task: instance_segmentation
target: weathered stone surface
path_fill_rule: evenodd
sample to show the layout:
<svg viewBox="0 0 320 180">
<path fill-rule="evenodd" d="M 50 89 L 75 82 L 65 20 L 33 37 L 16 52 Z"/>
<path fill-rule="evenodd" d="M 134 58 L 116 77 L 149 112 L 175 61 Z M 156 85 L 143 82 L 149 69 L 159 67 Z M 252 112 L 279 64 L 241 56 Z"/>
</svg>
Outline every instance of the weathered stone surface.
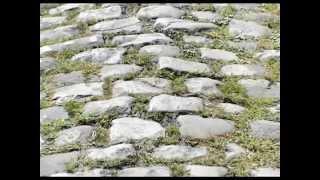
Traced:
<svg viewBox="0 0 320 180">
<path fill-rule="evenodd" d="M 82 10 L 86 9 L 93 8 L 95 5 L 91 3 L 66 3 L 68 4 L 64 4 L 55 8 L 53 8 L 48 11 L 49 15 L 56 15 L 61 13 L 64 14 L 74 10 Z"/>
<path fill-rule="evenodd" d="M 116 5 L 105 8 L 89 10 L 81 12 L 80 13 L 77 17 L 77 21 L 82 22 L 98 21 L 110 19 L 119 18 L 121 17 L 121 7 L 117 5 Z"/>
<path fill-rule="evenodd" d="M 236 3 L 231 5 L 238 11 L 246 10 L 249 11 L 256 11 L 260 8 L 258 7 L 262 5 L 261 4 L 255 3 Z"/>
<path fill-rule="evenodd" d="M 251 170 L 250 172 L 250 176 L 257 177 L 280 177 L 280 169 L 278 168 L 257 168 L 259 169 Z"/>
<path fill-rule="evenodd" d="M 260 65 L 242 64 L 229 64 L 231 65 L 226 65 L 221 68 L 221 73 L 226 76 L 261 76 L 265 75 L 266 71 L 264 67 Z"/>
<path fill-rule="evenodd" d="M 100 148 L 88 149 L 87 152 L 87 158 L 94 160 L 124 160 L 128 158 L 130 156 L 134 156 L 136 151 L 135 150 L 132 144 L 119 144 L 117 145 L 112 146 L 105 148 Z"/>
<path fill-rule="evenodd" d="M 94 127 L 89 126 L 85 125 L 80 125 L 82 126 L 78 126 L 63 130 L 58 133 L 58 137 L 55 140 L 55 144 L 56 146 L 60 146 L 74 144 L 79 143 L 83 144 L 88 143 L 91 137 L 94 130 Z"/>
<path fill-rule="evenodd" d="M 174 46 L 166 45 L 149 45 L 142 47 L 139 51 L 139 53 L 144 53 L 153 55 L 158 56 L 166 56 L 175 57 L 180 55 L 180 51 L 178 47 Z"/>
<path fill-rule="evenodd" d="M 112 93 L 113 97 L 128 95 L 132 94 L 139 95 L 154 95 L 161 94 L 166 92 L 166 90 L 158 87 L 153 86 L 148 83 L 147 83 L 140 81 L 134 80 L 130 81 L 126 81 L 120 80 L 113 83 Z"/>
<path fill-rule="evenodd" d="M 54 76 L 53 77 L 52 82 L 54 83 L 55 87 L 60 87 L 67 86 L 75 84 L 84 83 L 85 79 L 81 71 L 73 71 L 73 72 L 65 74 L 61 73 L 62 74 L 58 74 Z"/>
<path fill-rule="evenodd" d="M 151 155 L 155 158 L 170 160 L 179 159 L 187 161 L 192 159 L 206 156 L 208 153 L 207 148 L 205 147 L 195 147 L 179 145 L 164 145 L 166 146 L 161 146 L 155 149 L 153 154 Z"/>
<path fill-rule="evenodd" d="M 121 47 L 126 47 L 130 46 L 139 47 L 146 45 L 157 44 L 168 44 L 173 41 L 171 39 L 165 35 L 160 33 L 149 33 L 147 34 L 131 35 L 117 36 L 113 38 L 112 43 L 120 46 Z"/>
<path fill-rule="evenodd" d="M 42 148 L 44 147 L 42 147 L 45 142 L 42 138 L 40 134 L 40 151 Z"/>
<path fill-rule="evenodd" d="M 211 11 L 193 11 L 192 10 L 191 15 L 197 18 L 199 20 L 197 21 L 204 22 L 215 22 L 222 18 L 219 14 L 210 12 Z"/>
<path fill-rule="evenodd" d="M 77 26 L 75 25 L 69 25 L 67 26 L 57 27 L 57 28 L 50 30 L 41 31 L 40 34 L 40 42 L 49 41 L 64 39 L 70 38 L 75 36 L 79 34 L 80 32 Z"/>
<path fill-rule="evenodd" d="M 40 10 L 54 8 L 60 5 L 59 3 L 41 3 L 40 6 Z"/>
<path fill-rule="evenodd" d="M 155 78 L 151 77 L 153 78 L 136 78 L 135 80 L 143 82 L 151 85 L 152 86 L 166 90 L 170 91 L 171 86 L 170 85 L 170 81 L 166 79 L 162 78 L 158 78 L 154 77 Z"/>
<path fill-rule="evenodd" d="M 262 52 L 257 53 L 254 55 L 254 59 L 255 58 L 259 60 L 264 62 L 268 61 L 272 59 L 279 61 L 280 61 L 280 50 L 265 50 Z"/>
<path fill-rule="evenodd" d="M 226 150 L 225 157 L 226 155 L 226 160 L 230 160 L 238 157 L 247 152 L 246 151 L 246 150 L 241 147 L 238 145 L 234 143 L 230 143 L 226 145 Z"/>
<path fill-rule="evenodd" d="M 179 129 L 182 136 L 188 137 L 205 139 L 210 138 L 221 135 L 224 135 L 233 131 L 234 129 L 234 124 L 232 121 L 215 118 L 202 118 L 201 116 L 195 115 L 180 115 L 177 119 L 180 125 Z"/>
<path fill-rule="evenodd" d="M 260 24 L 264 24 L 270 22 L 280 21 L 280 17 L 270 13 L 259 12 L 249 11 L 240 11 L 235 14 L 234 18 L 237 19 L 248 21 L 253 21 Z"/>
<path fill-rule="evenodd" d="M 200 36 L 194 36 L 184 35 L 183 37 L 183 41 L 187 43 L 194 43 L 200 45 L 208 44 L 212 43 L 212 40 L 208 38 Z"/>
<path fill-rule="evenodd" d="M 231 61 L 236 61 L 240 59 L 233 53 L 228 51 L 217 49 L 200 48 L 201 57 L 202 59 L 215 60 L 221 60 L 226 62 Z"/>
<path fill-rule="evenodd" d="M 48 176 L 52 174 L 63 172 L 64 172 L 65 168 L 65 163 L 69 162 L 70 161 L 80 155 L 81 154 L 77 151 L 72 151 L 74 152 L 63 153 L 51 155 L 40 157 L 40 176 Z"/>
<path fill-rule="evenodd" d="M 40 112 L 40 124 L 48 122 L 55 121 L 53 120 L 65 119 L 69 118 L 68 114 L 63 107 L 57 106 L 53 106 L 55 107 L 50 107 L 45 109 L 41 109 Z"/>
<path fill-rule="evenodd" d="M 237 49 L 241 51 L 247 51 L 249 53 L 254 53 L 256 51 L 258 47 L 257 42 L 253 41 L 244 41 L 236 42 L 232 41 L 228 41 L 226 42 L 229 47 L 235 49 Z"/>
<path fill-rule="evenodd" d="M 170 69 L 176 71 L 193 73 L 197 73 L 201 74 L 202 73 L 206 74 L 211 72 L 211 70 L 207 64 L 189 61 L 187 61 L 175 58 L 162 56 L 164 57 L 160 57 L 158 61 L 159 67 L 159 69 Z"/>
<path fill-rule="evenodd" d="M 213 29 L 217 27 L 215 24 L 210 23 L 198 22 L 189 20 L 185 20 L 172 18 L 158 18 L 155 22 L 154 24 L 154 28 L 164 30 L 162 31 L 173 30 L 180 30 L 185 31 L 192 32 L 209 29 Z"/>
<path fill-rule="evenodd" d="M 97 82 L 93 83 L 84 83 L 76 84 L 59 88 L 55 89 L 55 94 L 54 92 L 52 100 L 56 100 L 56 103 L 59 104 L 66 101 L 79 98 L 91 96 L 102 96 L 103 94 L 103 89 L 102 87 L 103 83 L 101 82 Z"/>
<path fill-rule="evenodd" d="M 137 16 L 140 19 L 146 19 L 157 18 L 161 18 L 168 17 L 177 18 L 181 17 L 184 13 L 185 12 L 174 7 L 166 5 L 152 5 L 147 7 L 142 8 L 138 11 Z"/>
<path fill-rule="evenodd" d="M 169 177 L 170 175 L 170 171 L 168 167 L 162 166 L 152 166 L 148 167 L 141 167 L 127 168 L 119 171 L 117 175 L 117 176 L 122 177 Z"/>
<path fill-rule="evenodd" d="M 64 16 L 57 16 L 55 17 L 40 17 L 40 30 L 47 29 L 55 26 L 60 25 L 65 22 L 66 22 L 66 18 L 68 17 Z"/>
<path fill-rule="evenodd" d="M 263 26 L 251 21 L 244 21 L 240 20 L 232 19 L 229 24 L 229 31 L 230 35 L 239 37 L 244 38 L 259 38 L 265 36 L 270 36 L 272 32 L 271 31 L 270 29 L 264 26 Z"/>
<path fill-rule="evenodd" d="M 217 107 L 222 109 L 224 112 L 232 114 L 239 114 L 245 110 L 246 110 L 245 108 L 241 106 L 236 104 L 226 103 L 219 103 L 217 106 Z"/>
<path fill-rule="evenodd" d="M 277 122 L 262 120 L 257 120 L 259 121 L 254 121 L 250 123 L 250 130 L 251 128 L 250 134 L 255 137 L 259 138 L 268 139 L 273 139 L 280 140 L 280 124 L 281 123 Z"/>
<path fill-rule="evenodd" d="M 208 96 L 213 95 L 217 96 L 221 96 L 222 95 L 221 91 L 217 88 L 221 83 L 220 81 L 208 78 L 204 78 L 200 77 L 198 78 L 190 78 L 185 81 L 185 85 L 187 86 L 188 91 L 192 93 L 205 95 Z"/>
<path fill-rule="evenodd" d="M 186 168 L 187 171 L 189 171 L 191 177 L 222 177 L 226 175 L 228 171 L 227 168 L 215 166 L 211 166 L 193 165 L 187 165 Z"/>
<path fill-rule="evenodd" d="M 280 113 L 280 104 L 276 104 L 278 105 L 268 108 L 269 111 L 273 113 Z"/>
<path fill-rule="evenodd" d="M 180 97 L 163 94 L 153 97 L 150 101 L 148 111 L 151 112 L 197 112 L 202 110 L 203 108 L 203 104 L 202 99 L 195 97 Z"/>
<path fill-rule="evenodd" d="M 46 72 L 51 69 L 55 68 L 56 64 L 57 64 L 55 59 L 50 57 L 45 57 L 47 58 L 40 58 L 40 74 Z"/>
<path fill-rule="evenodd" d="M 95 63 L 100 64 L 117 64 L 122 62 L 122 57 L 126 50 L 123 48 L 95 48 L 97 49 L 93 49 L 86 51 L 82 52 L 78 54 L 77 54 L 71 58 L 71 61 L 83 61 Z"/>
<path fill-rule="evenodd" d="M 252 97 L 263 98 L 271 98 L 280 99 L 280 83 L 272 84 L 274 85 L 269 86 L 270 81 L 263 79 L 242 79 L 237 82 L 241 85 L 246 89 L 248 95 Z"/>
<path fill-rule="evenodd" d="M 85 48 L 92 48 L 100 46 L 104 44 L 103 38 L 101 34 L 97 34 L 85 37 L 84 37 L 77 39 L 63 42 L 63 43 L 54 44 L 52 45 L 42 46 L 40 49 L 40 56 L 50 55 L 48 54 L 53 53 L 61 52 L 67 49 L 70 50 L 77 50 Z"/>
<path fill-rule="evenodd" d="M 84 109 L 83 114 L 92 114 L 99 115 L 103 113 L 108 111 L 115 110 L 122 113 L 129 113 L 131 109 L 131 104 L 133 100 L 133 98 L 128 96 L 121 96 L 123 97 L 118 97 L 107 100 L 96 101 L 90 102 L 85 105 L 83 109 Z"/>
<path fill-rule="evenodd" d="M 89 27 L 90 31 L 96 32 L 97 31 L 101 31 L 105 33 L 123 33 L 127 34 L 134 33 L 141 33 L 142 31 L 142 25 L 140 21 L 135 17 L 131 17 L 127 18 L 114 20 L 104 21 L 98 23 L 94 25 Z"/>
<path fill-rule="evenodd" d="M 159 123 L 149 120 L 145 120 L 137 118 L 132 117 L 128 117 L 126 118 L 122 118 L 116 119 L 112 121 L 112 125 L 110 129 L 110 143 L 113 144 L 121 142 L 136 141 L 138 141 L 146 138 L 147 139 L 156 139 L 165 135 L 165 130 Z"/>
<path fill-rule="evenodd" d="M 44 99 L 47 95 L 45 92 L 40 92 L 40 100 Z"/>
<path fill-rule="evenodd" d="M 119 64 L 115 65 L 107 65 L 103 66 L 100 72 L 101 79 L 104 79 L 110 77 L 122 77 L 132 73 L 136 73 L 141 71 L 142 69 L 142 67 L 132 64 Z"/>
<path fill-rule="evenodd" d="M 50 175 L 50 177 L 100 177 L 111 176 L 112 174 L 113 173 L 109 170 L 105 169 L 91 169 L 93 170 L 80 171 L 73 173 L 68 173 L 64 172 Z"/>
</svg>

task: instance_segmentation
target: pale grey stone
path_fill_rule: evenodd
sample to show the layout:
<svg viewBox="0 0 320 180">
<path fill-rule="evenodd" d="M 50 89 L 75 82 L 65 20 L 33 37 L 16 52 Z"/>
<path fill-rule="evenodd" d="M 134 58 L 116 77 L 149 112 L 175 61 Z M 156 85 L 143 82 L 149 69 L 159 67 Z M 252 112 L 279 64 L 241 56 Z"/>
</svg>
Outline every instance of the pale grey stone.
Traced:
<svg viewBox="0 0 320 180">
<path fill-rule="evenodd" d="M 127 168 L 123 169 L 118 172 L 117 176 L 122 177 L 169 177 L 170 175 L 170 171 L 168 167 L 162 166 L 152 166 L 148 167 L 139 167 Z"/>
<path fill-rule="evenodd" d="M 202 74 L 207 74 L 211 72 L 211 70 L 207 64 L 197 62 L 187 61 L 175 58 L 162 56 L 164 57 L 160 57 L 158 61 L 159 67 L 159 69 L 170 69 L 174 71 L 194 73 L 200 73 L 198 74 L 204 73 Z"/>
<path fill-rule="evenodd" d="M 45 142 L 42 138 L 40 134 L 40 151 L 43 147 L 43 145 Z"/>
<path fill-rule="evenodd" d="M 250 172 L 250 176 L 257 177 L 280 177 L 280 169 L 278 168 L 272 168 L 266 167 L 268 168 L 258 168 L 254 170 L 251 170 Z"/>
<path fill-rule="evenodd" d="M 153 86 L 148 83 L 136 80 L 128 81 L 119 80 L 119 81 L 114 82 L 112 90 L 112 93 L 113 97 L 129 95 L 131 94 L 138 95 L 154 95 L 161 94 L 166 92 L 166 90 L 158 87 Z"/>
<path fill-rule="evenodd" d="M 225 154 L 226 160 L 230 160 L 238 157 L 244 154 L 245 152 L 246 154 L 246 150 L 238 145 L 234 143 L 230 143 L 226 145 L 226 152 Z"/>
<path fill-rule="evenodd" d="M 61 73 L 62 74 L 58 74 L 54 76 L 53 77 L 52 82 L 54 83 L 55 87 L 60 87 L 67 86 L 75 84 L 84 83 L 85 79 L 81 71 L 73 71 L 73 72 L 65 74 Z"/>
<path fill-rule="evenodd" d="M 69 50 L 79 50 L 85 48 L 92 48 L 100 46 L 104 44 L 104 42 L 103 38 L 101 34 L 90 35 L 92 36 L 83 37 L 78 39 L 66 41 L 61 43 L 51 45 L 43 46 L 40 49 L 40 56 L 43 56 L 48 55 L 51 53 L 56 53 L 61 52 L 68 49 Z"/>
<path fill-rule="evenodd" d="M 183 41 L 187 43 L 194 43 L 199 45 L 210 44 L 213 42 L 211 39 L 205 37 L 199 36 L 194 36 L 184 35 L 183 37 Z"/>
<path fill-rule="evenodd" d="M 195 158 L 198 158 L 206 156 L 208 153 L 207 148 L 205 147 L 195 147 L 179 145 L 164 145 L 155 149 L 153 155 L 152 153 L 152 157 L 160 159 L 173 160 L 177 159 L 186 161 L 191 160 Z"/>
<path fill-rule="evenodd" d="M 269 111 L 273 113 L 280 113 L 280 104 L 276 104 L 278 105 L 268 108 Z"/>
<path fill-rule="evenodd" d="M 63 107 L 57 106 L 53 106 L 55 107 L 50 107 L 45 109 L 41 109 L 40 112 L 40 124 L 50 122 L 61 119 L 65 119 L 69 118 L 68 113 Z"/>
<path fill-rule="evenodd" d="M 271 98 L 280 99 L 280 83 L 277 83 L 270 86 L 268 86 L 270 82 L 264 79 L 242 79 L 237 82 L 241 85 L 246 89 L 248 95 L 252 97 L 261 98 Z"/>
<path fill-rule="evenodd" d="M 228 133 L 231 133 L 234 129 L 234 124 L 232 121 L 215 118 L 202 118 L 201 116 L 195 115 L 180 115 L 177 119 L 180 125 L 179 129 L 182 136 L 187 137 L 206 139 L 211 138 L 217 136 L 224 135 Z"/>
<path fill-rule="evenodd" d="M 97 49 L 93 49 L 86 51 L 82 52 L 78 54 L 77 54 L 71 58 L 71 61 L 82 61 L 95 63 L 104 65 L 105 64 L 117 64 L 122 62 L 123 54 L 124 54 L 126 50 L 123 48 L 95 48 Z"/>
<path fill-rule="evenodd" d="M 125 76 L 129 74 L 136 73 L 140 72 L 142 69 L 143 68 L 134 64 L 117 64 L 115 65 L 107 65 L 103 66 L 100 72 L 101 79 L 104 79 L 110 77 L 121 77 Z"/>
<path fill-rule="evenodd" d="M 144 139 L 156 139 L 165 135 L 165 130 L 159 123 L 149 120 L 145 120 L 133 117 L 125 117 L 127 118 L 122 118 L 116 119 L 112 121 L 112 125 L 110 129 L 110 144 L 114 144 L 122 142 L 134 141 L 138 141 Z"/>
<path fill-rule="evenodd" d="M 44 92 L 40 92 L 40 101 L 46 97 L 48 95 Z"/>
<path fill-rule="evenodd" d="M 80 155 L 80 152 L 76 151 L 71 152 L 56 154 L 40 157 L 40 176 L 48 176 L 53 174 L 60 173 L 65 171 L 65 163 L 66 163 L 76 158 Z"/>
<path fill-rule="evenodd" d="M 82 10 L 91 8 L 95 7 L 95 4 L 89 3 L 66 3 L 68 4 L 64 4 L 55 8 L 53 8 L 48 11 L 49 15 L 53 15 L 62 14 L 60 13 L 65 14 L 71 11 L 76 10 Z"/>
<path fill-rule="evenodd" d="M 232 52 L 219 49 L 212 49 L 204 48 L 200 48 L 201 57 L 202 59 L 213 60 L 221 60 L 226 62 L 233 61 L 237 61 L 240 59 L 235 55 L 237 54 L 232 53 Z"/>
<path fill-rule="evenodd" d="M 40 42 L 50 41 L 57 40 L 65 39 L 75 37 L 77 34 L 78 36 L 80 32 L 77 26 L 75 25 L 66 25 L 68 26 L 56 27 L 58 28 L 42 31 L 40 33 Z"/>
<path fill-rule="evenodd" d="M 271 30 L 267 27 L 263 26 L 252 21 L 244 21 L 240 20 L 232 19 L 229 24 L 229 32 L 231 36 L 234 36 L 242 38 L 257 38 L 270 36 L 272 34 Z"/>
<path fill-rule="evenodd" d="M 197 21 L 204 22 L 214 22 L 212 23 L 216 22 L 222 18 L 219 14 L 208 11 L 193 11 L 192 10 L 191 15 L 197 18 L 199 20 Z"/>
<path fill-rule="evenodd" d="M 113 38 L 112 43 L 120 46 L 121 47 L 126 47 L 130 46 L 139 47 L 147 45 L 156 44 L 168 44 L 173 41 L 173 40 L 166 36 L 166 35 L 159 33 L 149 33 L 147 34 L 131 35 L 117 36 Z"/>
<path fill-rule="evenodd" d="M 103 87 L 102 89 L 103 82 L 96 82 L 94 83 L 83 83 L 66 86 L 55 89 L 52 99 L 57 101 L 55 102 L 58 104 L 59 104 L 69 100 L 81 98 L 91 96 L 102 96 L 103 94 Z"/>
<path fill-rule="evenodd" d="M 261 61 L 265 62 L 273 59 L 279 61 L 280 61 L 280 50 L 265 50 L 262 52 L 257 53 L 254 55 L 254 59 L 255 58 Z"/>
<path fill-rule="evenodd" d="M 88 170 L 84 171 L 80 171 L 73 173 L 68 173 L 64 172 L 50 175 L 50 177 L 101 177 L 110 176 L 112 175 L 111 171 L 106 169 L 101 169 L 99 168 L 97 169 Z"/>
<path fill-rule="evenodd" d="M 55 68 L 57 63 L 56 64 L 56 60 L 55 59 L 50 57 L 45 57 L 47 58 L 40 58 L 40 74 L 41 74 Z"/>
<path fill-rule="evenodd" d="M 255 3 L 236 3 L 231 5 L 238 11 L 247 10 L 244 12 L 253 11 L 259 11 L 259 6 L 261 6 L 261 4 Z"/>
<path fill-rule="evenodd" d="M 164 31 L 166 31 L 171 30 L 169 31 L 175 30 L 179 30 L 191 32 L 194 32 L 202 30 L 214 29 L 218 27 L 214 24 L 210 23 L 198 22 L 189 20 L 185 20 L 172 18 L 158 18 L 155 22 L 153 27 L 156 29 L 160 29 Z"/>
<path fill-rule="evenodd" d="M 86 157 L 89 159 L 94 160 L 104 160 L 102 161 L 111 160 L 124 160 L 128 158 L 130 156 L 134 156 L 136 152 L 132 144 L 118 144 L 118 145 L 114 145 L 106 148 L 97 148 L 89 149 L 88 148 Z"/>
<path fill-rule="evenodd" d="M 64 16 L 57 16 L 55 17 L 40 17 L 40 30 L 48 29 L 49 28 L 63 24 L 65 21 L 66 23 L 66 18 L 68 17 Z"/>
<path fill-rule="evenodd" d="M 88 102 L 84 107 L 83 114 L 92 114 L 99 115 L 112 110 L 116 110 L 123 113 L 129 113 L 131 109 L 131 103 L 132 103 L 134 98 L 127 96 L 121 96 L 123 97 L 118 97 L 107 100 L 96 101 Z"/>
<path fill-rule="evenodd" d="M 152 6 L 145 7 L 140 9 L 137 13 L 137 17 L 140 19 L 145 19 L 160 18 L 169 17 L 176 18 L 180 18 L 184 13 L 185 12 L 181 10 L 171 6 L 165 5 L 150 5 Z"/>
<path fill-rule="evenodd" d="M 59 132 L 56 139 L 55 140 L 54 144 L 57 146 L 61 146 L 79 143 L 83 144 L 88 143 L 91 138 L 92 138 L 92 134 L 94 130 L 94 127 L 89 126 L 85 125 L 80 125 L 82 126 L 78 126 L 63 130 Z"/>
<path fill-rule="evenodd" d="M 235 49 L 237 49 L 241 51 L 247 51 L 249 53 L 254 53 L 256 51 L 258 47 L 257 42 L 253 41 L 244 41 L 236 42 L 232 41 L 228 41 L 226 42 L 229 47 Z"/>
<path fill-rule="evenodd" d="M 253 21 L 260 24 L 264 24 L 270 22 L 280 21 L 280 17 L 276 15 L 269 13 L 260 12 L 246 11 L 240 11 L 235 14 L 234 18 L 237 19 L 248 21 Z"/>
<path fill-rule="evenodd" d="M 221 73 L 225 76 L 264 76 L 266 72 L 266 70 L 263 66 L 259 65 L 245 64 L 229 64 L 231 65 L 226 65 L 221 68 Z"/>
<path fill-rule="evenodd" d="M 194 177 L 222 177 L 226 175 L 228 171 L 227 168 L 223 167 L 215 166 L 211 166 L 193 165 L 187 165 L 186 168 L 187 171 L 189 171 L 189 176 Z"/>
<path fill-rule="evenodd" d="M 82 22 L 98 21 L 105 20 L 109 19 L 120 18 L 122 13 L 121 8 L 120 6 L 116 5 L 105 8 L 89 10 L 81 12 L 80 13 L 77 17 L 77 21 Z"/>
<path fill-rule="evenodd" d="M 201 98 L 193 97 L 182 97 L 174 96 L 163 94 L 151 98 L 148 109 L 149 112 L 191 112 L 189 111 L 196 112 L 201 111 L 203 108 L 203 103 Z"/>
<path fill-rule="evenodd" d="M 142 31 L 142 25 L 140 21 L 135 17 L 130 17 L 128 18 L 120 19 L 104 21 L 98 23 L 94 25 L 89 27 L 90 31 L 94 32 L 98 31 L 106 33 L 123 33 L 127 34 L 134 33 L 141 33 Z"/>
<path fill-rule="evenodd" d="M 250 132 L 251 135 L 257 138 L 267 139 L 271 139 L 280 140 L 280 123 L 278 122 L 262 120 L 257 120 L 259 121 L 254 121 L 250 123 L 250 127 L 251 131 Z"/>
<path fill-rule="evenodd" d="M 232 114 L 239 114 L 246 110 L 247 109 L 241 106 L 236 104 L 226 103 L 219 103 L 217 106 L 217 107 L 222 109 L 224 112 Z"/>
<path fill-rule="evenodd" d="M 170 81 L 166 79 L 162 78 L 151 77 L 149 78 L 145 77 L 147 78 L 136 78 L 135 80 L 143 82 L 151 85 L 152 86 L 163 89 L 169 91 L 170 91 L 171 85 L 170 86 Z"/>
<path fill-rule="evenodd" d="M 139 53 L 144 53 L 153 55 L 158 56 L 166 56 L 175 57 L 180 55 L 180 51 L 178 47 L 169 45 L 150 45 L 142 47 L 139 51 Z"/>
<path fill-rule="evenodd" d="M 200 94 L 208 96 L 213 95 L 217 96 L 221 96 L 222 94 L 218 87 L 221 83 L 220 81 L 208 78 L 204 78 L 200 77 L 198 78 L 192 78 L 186 79 L 185 84 L 189 92 L 197 94 Z"/>
</svg>

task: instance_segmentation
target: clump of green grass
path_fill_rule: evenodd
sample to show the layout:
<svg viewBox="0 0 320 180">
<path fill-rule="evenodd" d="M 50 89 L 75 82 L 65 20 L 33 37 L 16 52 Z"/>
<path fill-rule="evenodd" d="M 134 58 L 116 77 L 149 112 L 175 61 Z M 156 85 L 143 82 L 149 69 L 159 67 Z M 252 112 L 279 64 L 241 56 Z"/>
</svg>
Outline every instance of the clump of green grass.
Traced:
<svg viewBox="0 0 320 180">
<path fill-rule="evenodd" d="M 196 5 L 192 6 L 192 10 L 197 11 L 208 11 L 215 12 L 215 9 L 213 5 L 211 4 L 198 4 L 200 5 Z"/>
<path fill-rule="evenodd" d="M 104 81 L 104 83 L 102 87 L 103 88 L 104 96 L 108 99 L 112 97 L 112 82 L 113 82 L 111 78 L 105 78 Z"/>
<path fill-rule="evenodd" d="M 267 12 L 277 15 L 280 15 L 280 6 L 279 4 L 275 4 L 267 3 L 269 4 L 264 4 L 262 5 L 262 9 Z"/>
<path fill-rule="evenodd" d="M 106 127 L 100 126 L 96 128 L 95 132 L 94 145 L 98 147 L 102 147 L 106 145 L 109 141 L 109 134 L 108 129 L 104 128 Z"/>
<path fill-rule="evenodd" d="M 149 65 L 151 63 L 152 57 L 151 55 L 139 53 L 140 52 L 136 49 L 130 49 L 132 50 L 128 50 L 128 51 L 124 57 L 124 60 L 123 60 L 125 64 L 134 64 L 142 66 Z"/>
<path fill-rule="evenodd" d="M 219 26 L 218 28 L 211 32 L 204 34 L 206 35 L 213 40 L 213 41 L 210 46 L 210 48 L 215 49 L 225 49 L 229 48 L 226 42 L 232 39 L 232 36 L 230 35 L 228 30 L 226 26 Z"/>
<path fill-rule="evenodd" d="M 186 48 L 182 49 L 182 51 L 181 58 L 185 59 L 189 59 L 193 60 L 194 59 L 199 59 L 200 57 L 200 53 L 198 49 L 196 48 Z"/>
<path fill-rule="evenodd" d="M 64 119 L 60 119 L 58 120 L 52 121 L 41 124 L 40 131 L 41 134 L 49 141 L 50 141 L 56 138 L 58 132 L 63 129 L 70 128 L 72 125 L 73 124 L 69 121 Z"/>
<path fill-rule="evenodd" d="M 222 81 L 224 82 L 219 86 L 219 88 L 223 94 L 225 100 L 236 104 L 243 104 L 247 98 L 246 91 L 246 89 L 236 82 L 240 79 L 236 78 L 226 78 Z"/>
<path fill-rule="evenodd" d="M 225 7 L 220 11 L 220 15 L 224 17 L 228 17 L 230 18 L 234 16 L 236 12 L 236 10 L 233 6 L 229 5 Z"/>
<path fill-rule="evenodd" d="M 64 104 L 64 108 L 68 113 L 71 117 L 76 116 L 74 115 L 79 114 L 81 113 L 84 106 L 84 103 L 71 100 L 72 101 L 69 101 Z"/>
<path fill-rule="evenodd" d="M 175 125 L 170 124 L 166 129 L 165 133 L 165 137 L 159 138 L 159 143 L 162 144 L 168 145 L 173 144 L 177 144 L 179 143 L 181 139 L 181 135 L 178 127 Z"/>
<path fill-rule="evenodd" d="M 272 60 L 268 61 L 266 65 L 267 71 L 268 72 L 266 78 L 268 80 L 272 82 L 275 82 L 280 80 L 280 62 L 276 60 Z"/>
<path fill-rule="evenodd" d="M 170 86 L 172 90 L 172 93 L 175 94 L 180 95 L 188 92 L 187 85 L 186 87 L 185 82 L 186 78 L 183 76 L 179 76 L 181 77 L 177 77 L 171 81 L 170 82 Z"/>
<path fill-rule="evenodd" d="M 218 61 L 214 61 L 209 63 L 212 69 L 215 74 L 218 74 L 223 66 L 226 65 L 226 62 L 217 60 Z"/>
<path fill-rule="evenodd" d="M 174 163 L 170 165 L 169 166 L 169 167 L 171 171 L 173 177 L 180 177 L 187 176 L 189 175 L 189 171 L 184 168 L 186 167 L 182 164 Z"/>
<path fill-rule="evenodd" d="M 43 100 L 40 100 L 40 109 L 42 109 L 50 107 L 54 105 L 53 102 L 45 99 L 41 99 Z"/>
<path fill-rule="evenodd" d="M 88 23 L 84 22 L 78 22 L 77 25 L 77 29 L 79 29 L 81 35 L 82 33 L 82 35 L 85 34 L 89 32 L 89 27 Z"/>
<path fill-rule="evenodd" d="M 48 155 L 60 153 L 68 152 L 82 149 L 84 145 L 85 146 L 88 146 L 86 145 L 77 143 L 73 144 L 71 144 L 60 146 L 55 146 L 52 141 L 50 145 L 45 147 L 45 148 L 41 150 L 40 155 Z"/>
</svg>

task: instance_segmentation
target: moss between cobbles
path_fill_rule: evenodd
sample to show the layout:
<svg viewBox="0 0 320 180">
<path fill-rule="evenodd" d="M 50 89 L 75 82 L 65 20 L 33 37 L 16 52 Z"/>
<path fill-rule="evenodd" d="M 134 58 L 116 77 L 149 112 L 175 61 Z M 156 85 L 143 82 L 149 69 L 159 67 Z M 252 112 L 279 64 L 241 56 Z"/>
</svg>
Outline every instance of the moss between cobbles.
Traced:
<svg viewBox="0 0 320 180">
<path fill-rule="evenodd" d="M 191 7 L 193 11 L 208 11 L 215 12 L 215 9 L 213 5 L 211 4 L 198 4 L 200 5 L 195 5 Z"/>
<path fill-rule="evenodd" d="M 176 95 L 180 95 L 184 94 L 188 92 L 188 89 L 186 85 L 185 84 L 186 76 L 179 76 L 181 77 L 176 77 L 176 78 L 170 81 L 170 85 L 172 92 L 172 94 Z"/>
<path fill-rule="evenodd" d="M 268 61 L 266 65 L 265 65 L 267 69 L 267 76 L 265 78 L 273 83 L 279 81 L 280 81 L 280 62 L 276 60 L 272 60 Z"/>
<path fill-rule="evenodd" d="M 268 12 L 276 15 L 280 15 L 280 5 L 278 4 L 262 4 L 261 7 L 265 12 Z"/>
<path fill-rule="evenodd" d="M 54 121 L 48 122 L 41 124 L 40 131 L 40 132 L 47 140 L 51 140 L 55 138 L 60 130 L 68 128 L 72 126 L 72 124 L 69 120 L 65 119 L 59 119 Z"/>
</svg>

